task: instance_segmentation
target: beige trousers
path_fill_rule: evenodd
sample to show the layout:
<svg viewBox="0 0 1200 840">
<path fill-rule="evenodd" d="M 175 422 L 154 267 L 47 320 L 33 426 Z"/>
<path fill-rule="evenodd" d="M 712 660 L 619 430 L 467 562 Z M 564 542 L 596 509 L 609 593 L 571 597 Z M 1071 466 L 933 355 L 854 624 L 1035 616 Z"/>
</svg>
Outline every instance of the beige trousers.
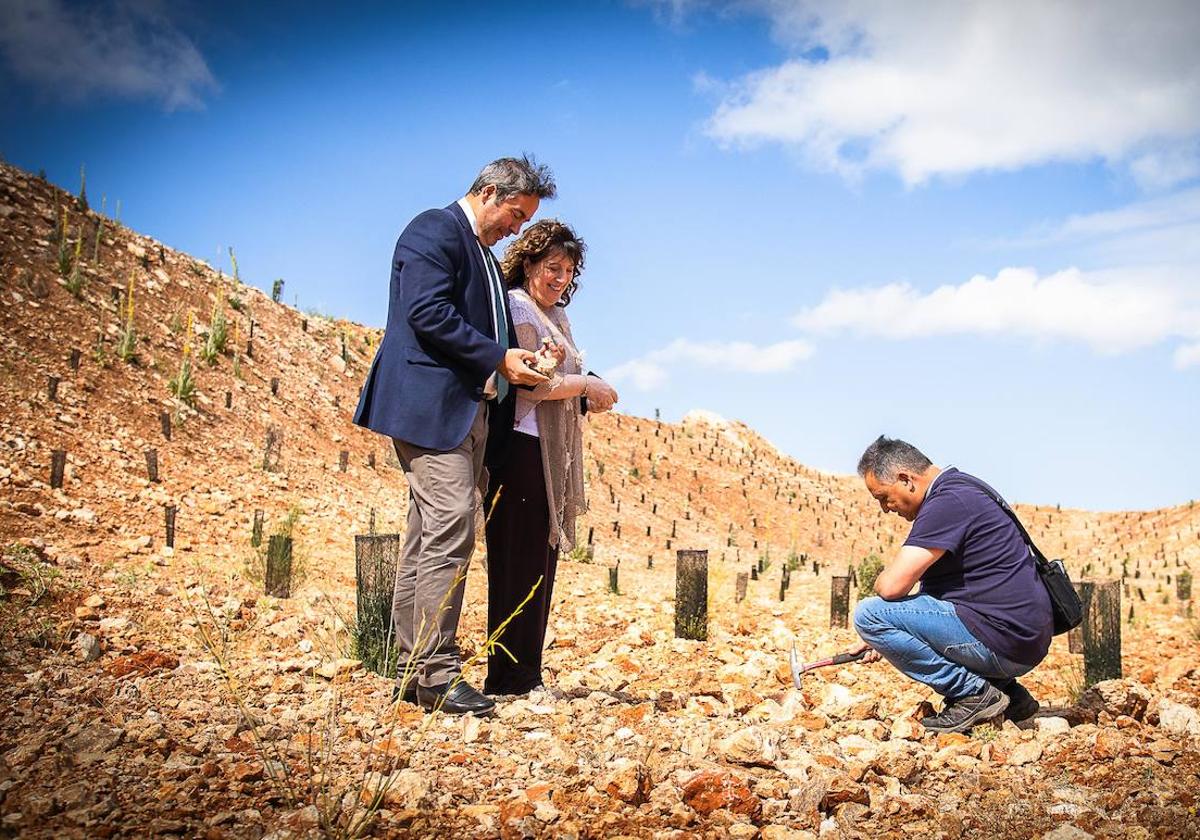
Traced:
<svg viewBox="0 0 1200 840">
<path fill-rule="evenodd" d="M 457 678 L 462 668 L 456 637 L 467 571 L 475 540 L 476 490 L 483 478 L 483 465 L 487 434 L 487 403 L 480 402 L 478 413 L 465 440 L 452 451 L 430 450 L 393 438 L 394 447 L 409 484 L 410 492 L 405 541 L 397 571 L 393 600 L 393 616 L 400 679 L 409 673 L 408 686 L 441 687 Z"/>
</svg>

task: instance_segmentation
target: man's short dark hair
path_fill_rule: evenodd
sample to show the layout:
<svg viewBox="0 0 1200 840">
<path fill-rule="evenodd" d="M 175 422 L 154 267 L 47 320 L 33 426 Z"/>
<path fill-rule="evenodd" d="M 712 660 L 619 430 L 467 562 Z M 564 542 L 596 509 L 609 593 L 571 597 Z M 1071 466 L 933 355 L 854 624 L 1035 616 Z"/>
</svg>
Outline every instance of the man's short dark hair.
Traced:
<svg viewBox="0 0 1200 840">
<path fill-rule="evenodd" d="M 556 195 L 556 187 L 551 170 L 546 165 L 537 163 L 531 155 L 524 155 L 520 158 L 510 157 L 500 158 L 490 163 L 482 169 L 468 191 L 472 195 L 476 195 L 489 185 L 496 186 L 496 200 L 503 200 L 515 195 L 531 195 L 541 199 L 553 199 Z"/>
<path fill-rule="evenodd" d="M 932 465 L 931 460 L 914 446 L 902 440 L 889 438 L 880 435 L 865 451 L 859 460 L 857 470 L 859 475 L 865 477 L 868 473 L 873 474 L 878 481 L 886 484 L 894 482 L 901 471 L 921 474 Z"/>
</svg>

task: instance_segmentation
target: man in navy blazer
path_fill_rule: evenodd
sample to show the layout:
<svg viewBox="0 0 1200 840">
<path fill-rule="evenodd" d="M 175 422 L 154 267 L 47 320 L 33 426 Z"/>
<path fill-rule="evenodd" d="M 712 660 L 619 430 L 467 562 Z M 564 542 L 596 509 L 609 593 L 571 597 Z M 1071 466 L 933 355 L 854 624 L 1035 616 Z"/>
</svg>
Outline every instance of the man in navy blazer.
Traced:
<svg viewBox="0 0 1200 840">
<path fill-rule="evenodd" d="M 392 263 L 388 318 L 385 332 L 362 391 L 354 423 L 390 437 L 410 485 L 406 535 L 394 591 L 393 618 L 399 662 L 397 691 L 407 701 L 453 713 L 490 713 L 495 704 L 462 679 L 456 635 L 467 569 L 474 545 L 475 491 L 482 478 L 490 417 L 495 435 L 512 431 L 510 385 L 535 385 L 546 380 L 530 367 L 534 355 L 517 347 L 502 274 L 490 246 L 515 233 L 534 215 L 542 198 L 554 198 L 556 189 L 550 170 L 526 158 L 500 158 L 484 168 L 463 198 L 443 209 L 425 211 L 413 219 L 398 238 Z"/>
</svg>

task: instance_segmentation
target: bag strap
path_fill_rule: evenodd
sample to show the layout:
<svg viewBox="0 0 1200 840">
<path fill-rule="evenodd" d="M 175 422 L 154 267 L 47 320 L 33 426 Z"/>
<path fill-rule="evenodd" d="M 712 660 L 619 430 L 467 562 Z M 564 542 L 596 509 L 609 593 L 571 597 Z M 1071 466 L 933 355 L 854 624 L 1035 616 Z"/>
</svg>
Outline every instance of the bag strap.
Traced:
<svg viewBox="0 0 1200 840">
<path fill-rule="evenodd" d="M 1005 500 L 992 488 L 980 479 L 958 470 L 957 475 L 982 491 L 997 504 L 1010 518 L 1016 526 L 1039 568 L 1043 570 L 1050 565 L 1048 560 L 1032 539 L 1016 514 Z"/>
</svg>

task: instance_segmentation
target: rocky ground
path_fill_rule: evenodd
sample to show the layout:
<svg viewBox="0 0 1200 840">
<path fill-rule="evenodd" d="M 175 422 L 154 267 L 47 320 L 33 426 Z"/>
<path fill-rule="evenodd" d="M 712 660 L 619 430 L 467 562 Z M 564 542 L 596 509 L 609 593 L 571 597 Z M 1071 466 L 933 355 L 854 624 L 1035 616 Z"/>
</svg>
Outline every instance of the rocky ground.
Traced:
<svg viewBox="0 0 1200 840">
<path fill-rule="evenodd" d="M 793 690 L 785 659 L 794 638 L 805 657 L 834 652 L 853 642 L 851 631 L 829 627 L 830 578 L 869 553 L 886 554 L 904 533 L 904 522 L 883 517 L 855 479 L 805 469 L 740 424 L 699 415 L 680 425 L 624 416 L 594 418 L 586 439 L 592 552 L 579 551 L 561 565 L 547 664 L 548 690 L 504 702 L 490 719 L 427 716 L 407 704 L 389 705 L 390 684 L 353 659 L 354 533 L 402 530 L 404 481 L 380 440 L 348 421 L 378 333 L 284 306 L 232 276 L 78 207 L 75 199 L 24 172 L 2 165 L 0 174 L 0 571 L 0 690 L 7 713 L 0 734 L 0 834 L 7 836 L 313 837 L 359 827 L 370 836 L 523 837 L 1094 836 L 1200 837 L 1200 627 L 1177 596 L 1178 574 L 1200 565 L 1199 514 L 1190 503 L 1160 511 L 1100 513 L 1025 505 L 1017 508 L 1047 553 L 1066 557 L 1075 575 L 1123 577 L 1123 676 L 1085 690 L 1081 658 L 1057 638 L 1049 658 L 1025 681 L 1047 708 L 1031 725 L 981 726 L 968 736 L 928 736 L 915 721 L 930 694 L 880 664 L 807 673 L 803 691 Z M 709 549 L 710 624 L 707 642 L 674 639 L 674 551 Z M 265 511 L 267 534 L 289 529 L 297 563 L 291 598 L 263 596 L 262 553 L 249 545 L 255 509 Z M 470 678 L 480 682 L 486 612 L 482 546 L 461 627 Z M 186 351 L 195 364 L 196 400 L 182 407 L 167 388 Z M 218 312 L 229 323 L 229 340 L 209 363 L 199 357 Z M 132 280 L 135 354 L 119 358 Z M 736 575 L 761 562 L 765 572 L 737 602 Z M 67 453 L 63 487 L 49 487 L 52 449 Z M 177 508 L 175 546 L 164 546 L 163 510 Z M 157 450 L 159 481 L 147 479 L 146 449 Z M 792 554 L 791 586 L 780 601 L 780 575 Z M 267 432 L 282 443 L 263 469 Z M 609 592 L 608 566 L 619 564 L 619 594 Z"/>
</svg>

